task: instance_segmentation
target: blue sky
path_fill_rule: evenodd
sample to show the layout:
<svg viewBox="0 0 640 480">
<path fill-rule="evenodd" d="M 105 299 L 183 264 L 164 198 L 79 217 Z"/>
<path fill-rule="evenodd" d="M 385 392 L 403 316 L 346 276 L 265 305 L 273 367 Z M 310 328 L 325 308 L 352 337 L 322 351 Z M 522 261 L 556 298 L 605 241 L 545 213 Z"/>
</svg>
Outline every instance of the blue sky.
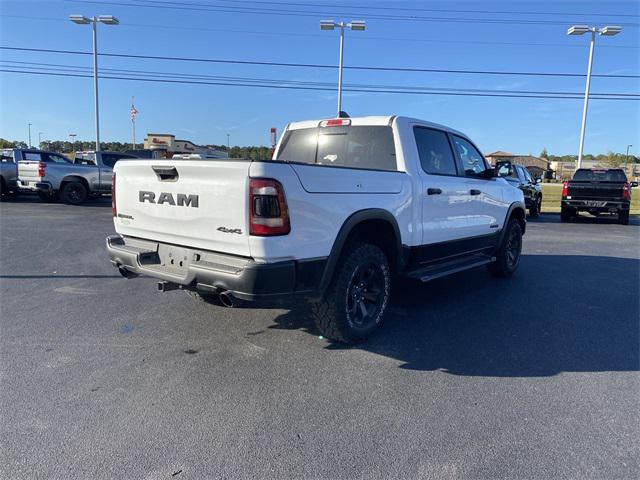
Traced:
<svg viewBox="0 0 640 480">
<path fill-rule="evenodd" d="M 120 26 L 99 26 L 99 52 L 294 63 L 337 64 L 338 33 L 319 31 L 320 18 L 367 20 L 367 31 L 346 33 L 345 65 L 354 65 L 479 70 L 585 73 L 588 53 L 588 37 L 566 36 L 566 26 L 578 23 L 629 24 L 618 37 L 597 37 L 593 73 L 640 75 L 640 1 L 536 1 L 468 2 L 448 1 L 275 0 L 269 3 L 232 0 L 193 0 L 150 2 L 144 0 L 68 1 L 0 0 L 0 46 L 91 51 L 91 27 L 72 24 L 66 19 L 69 14 L 112 14 L 120 18 Z M 200 143 L 225 144 L 229 132 L 232 145 L 268 144 L 272 125 L 280 132 L 289 121 L 332 117 L 335 112 L 335 92 L 139 82 L 103 79 L 100 84 L 102 141 L 131 141 L 130 98 L 136 98 L 138 142 L 146 132 L 165 132 Z M 537 156 L 543 147 L 556 154 L 576 154 L 583 101 L 571 99 L 540 99 L 358 93 L 344 93 L 344 109 L 351 115 L 403 114 L 445 124 L 469 134 L 486 153 L 498 149 Z M 27 139 L 27 123 L 32 123 L 33 144 L 41 131 L 43 139 L 66 139 L 71 131 L 84 140 L 94 139 L 92 79 L 0 73 L 0 138 Z M 345 83 L 444 88 L 584 92 L 584 78 L 502 76 L 345 70 Z M 101 57 L 100 67 L 114 69 L 336 83 L 336 70 Z M 634 154 L 640 150 L 640 102 L 592 100 L 590 104 L 585 152 L 624 151 L 629 143 Z M 0 50 L 1 69 L 15 69 L 17 61 L 91 67 L 91 56 Z M 592 93 L 640 93 L 639 79 L 593 78 Z M 431 19 L 505 19 L 506 23 L 451 22 Z M 244 8 L 274 9 L 282 15 L 239 13 Z M 422 20 L 381 19 L 379 15 L 416 15 Z M 472 11 L 545 12 L 540 15 L 467 12 Z M 461 12 L 400 10 L 404 9 L 465 10 Z M 164 8 L 192 3 L 196 9 Z M 560 24 L 538 24 L 531 21 L 556 22 Z"/>
</svg>

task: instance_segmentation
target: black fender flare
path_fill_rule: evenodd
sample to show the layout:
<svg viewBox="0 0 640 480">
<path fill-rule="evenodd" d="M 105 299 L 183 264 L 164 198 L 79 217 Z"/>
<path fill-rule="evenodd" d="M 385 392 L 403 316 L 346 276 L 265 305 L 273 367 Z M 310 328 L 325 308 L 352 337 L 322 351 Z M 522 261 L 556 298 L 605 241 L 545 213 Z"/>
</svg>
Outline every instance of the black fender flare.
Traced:
<svg viewBox="0 0 640 480">
<path fill-rule="evenodd" d="M 393 229 L 396 241 L 396 257 L 397 269 L 401 270 L 403 262 L 403 251 L 400 232 L 396 219 L 389 211 L 382 209 L 372 208 L 358 211 L 354 213 L 345 220 L 337 235 L 328 258 L 319 284 L 318 291 L 320 298 L 324 295 L 333 277 L 337 264 L 347 240 L 351 233 L 357 225 L 364 221 L 371 220 L 380 220 L 388 222 Z"/>
<path fill-rule="evenodd" d="M 500 233 L 499 239 L 497 244 L 497 248 L 501 247 L 506 232 L 506 228 L 509 221 L 515 210 L 520 209 L 523 215 L 523 224 L 522 233 L 524 236 L 526 229 L 526 210 L 525 206 L 523 202 L 514 202 L 510 205 L 505 218 L 504 225 Z"/>
</svg>

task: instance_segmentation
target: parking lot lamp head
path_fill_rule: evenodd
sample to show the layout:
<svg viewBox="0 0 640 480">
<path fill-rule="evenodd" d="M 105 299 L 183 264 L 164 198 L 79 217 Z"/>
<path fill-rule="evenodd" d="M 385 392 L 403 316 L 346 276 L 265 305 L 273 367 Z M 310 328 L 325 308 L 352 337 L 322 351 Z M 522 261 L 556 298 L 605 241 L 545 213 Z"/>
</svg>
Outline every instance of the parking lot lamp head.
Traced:
<svg viewBox="0 0 640 480">
<path fill-rule="evenodd" d="M 335 22 L 332 20 L 321 20 L 320 22 L 320 26 L 321 30 L 334 30 L 335 26 Z"/>
<path fill-rule="evenodd" d="M 588 26 L 586 25 L 574 25 L 569 28 L 567 32 L 568 35 L 582 35 L 588 32 L 592 29 Z"/>
<path fill-rule="evenodd" d="M 119 20 L 115 17 L 111 15 L 102 15 L 98 16 L 98 21 L 104 24 L 109 25 L 117 25 L 119 24 Z"/>
<path fill-rule="evenodd" d="M 77 24 L 87 24 L 92 23 L 90 19 L 82 15 L 78 15 L 74 14 L 69 16 L 69 20 Z"/>
<path fill-rule="evenodd" d="M 599 30 L 600 35 L 605 36 L 612 36 L 616 35 L 622 31 L 622 27 L 618 26 L 605 26 Z"/>
</svg>

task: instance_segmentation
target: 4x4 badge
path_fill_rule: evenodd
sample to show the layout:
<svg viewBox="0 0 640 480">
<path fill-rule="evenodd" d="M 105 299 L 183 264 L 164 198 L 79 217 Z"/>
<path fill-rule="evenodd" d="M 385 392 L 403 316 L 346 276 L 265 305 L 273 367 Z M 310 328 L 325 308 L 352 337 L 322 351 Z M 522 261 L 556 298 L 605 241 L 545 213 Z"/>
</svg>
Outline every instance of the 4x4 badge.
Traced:
<svg viewBox="0 0 640 480">
<path fill-rule="evenodd" d="M 217 230 L 222 232 L 225 233 L 242 234 L 242 230 L 239 228 L 231 229 L 221 226 L 222 227 L 218 227 Z"/>
</svg>

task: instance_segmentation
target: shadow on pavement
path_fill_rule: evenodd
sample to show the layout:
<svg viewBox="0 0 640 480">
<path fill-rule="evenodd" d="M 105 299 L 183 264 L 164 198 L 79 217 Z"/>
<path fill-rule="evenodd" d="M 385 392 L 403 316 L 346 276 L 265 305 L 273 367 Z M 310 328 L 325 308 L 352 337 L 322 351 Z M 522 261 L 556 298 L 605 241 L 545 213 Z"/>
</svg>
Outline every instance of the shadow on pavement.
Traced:
<svg viewBox="0 0 640 480">
<path fill-rule="evenodd" d="M 44 206 L 51 205 L 57 205 L 68 208 L 89 207 L 111 207 L 111 196 L 102 196 L 88 199 L 87 201 L 79 205 L 67 205 L 60 201 L 50 202 L 42 202 L 37 195 L 29 193 L 23 193 L 14 197 L 3 199 L 2 204 L 40 204 Z"/>
<path fill-rule="evenodd" d="M 634 259 L 584 256 L 527 255 L 522 257 L 522 264 L 516 275 L 509 279 L 494 279 L 482 268 L 425 284 L 401 280 L 396 284 L 394 297 L 384 325 L 372 338 L 356 347 L 330 343 L 328 349 L 357 348 L 402 361 L 400 368 L 415 370 L 440 370 L 456 375 L 473 376 L 520 377 L 552 376 L 562 372 L 636 371 L 640 369 L 639 344 L 640 340 L 639 327 L 640 322 L 638 293 L 640 262 Z M 276 319 L 276 325 L 270 328 L 299 329 L 318 335 L 304 307 L 297 307 Z"/>
<path fill-rule="evenodd" d="M 601 215 L 596 217 L 582 212 L 578 217 L 573 217 L 570 223 L 583 224 L 613 224 L 623 226 L 619 224 L 618 217 L 616 216 Z M 527 223 L 561 223 L 559 213 L 544 213 L 537 217 L 527 217 Z M 640 225 L 640 216 L 636 215 L 631 215 L 630 218 L 629 225 Z"/>
</svg>

